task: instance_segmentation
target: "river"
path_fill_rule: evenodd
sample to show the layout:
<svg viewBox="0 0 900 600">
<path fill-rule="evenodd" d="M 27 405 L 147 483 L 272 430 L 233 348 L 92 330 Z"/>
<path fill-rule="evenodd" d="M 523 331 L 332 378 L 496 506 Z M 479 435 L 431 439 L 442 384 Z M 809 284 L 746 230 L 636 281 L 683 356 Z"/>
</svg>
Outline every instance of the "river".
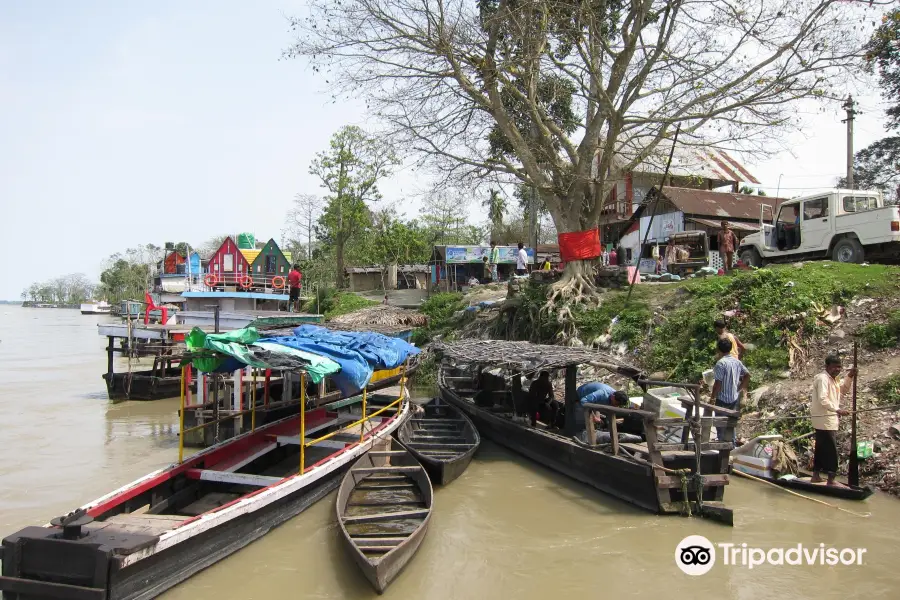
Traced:
<svg viewBox="0 0 900 600">
<path fill-rule="evenodd" d="M 736 514 L 733 529 L 694 518 L 651 516 L 547 470 L 490 443 L 485 443 L 463 477 L 435 493 L 435 511 L 427 537 L 411 564 L 384 595 L 396 599 L 514 598 L 520 600 L 570 597 L 707 599 L 749 600 L 770 597 L 803 598 L 900 598 L 900 577 L 892 554 L 896 547 L 900 501 L 878 493 L 862 504 L 825 499 L 870 518 L 857 517 L 747 480 L 732 480 L 725 498 Z M 108 402 L 101 374 L 106 370 L 105 339 L 96 334 L 96 324 L 109 316 L 84 316 L 74 310 L 35 309 L 0 304 L 0 447 L 7 459 L 0 462 L 0 537 L 27 525 L 38 525 L 177 459 L 177 400 Z M 339 544 L 332 494 L 268 535 L 161 596 L 166 600 L 317 598 L 370 598 L 376 595 Z M 714 569 L 702 576 L 686 576 L 675 564 L 675 546 L 688 535 L 701 535 L 713 542 L 763 548 L 828 546 L 866 549 L 861 566 L 725 566 L 720 548 Z"/>
</svg>

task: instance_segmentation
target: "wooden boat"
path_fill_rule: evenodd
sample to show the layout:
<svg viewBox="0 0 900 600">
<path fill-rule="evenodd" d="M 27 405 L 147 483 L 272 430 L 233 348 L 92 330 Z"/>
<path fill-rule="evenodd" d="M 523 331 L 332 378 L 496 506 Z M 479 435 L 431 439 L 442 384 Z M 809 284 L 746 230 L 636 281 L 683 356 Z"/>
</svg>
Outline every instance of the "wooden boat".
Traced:
<svg viewBox="0 0 900 600">
<path fill-rule="evenodd" d="M 440 397 L 469 417 L 482 435 L 545 466 L 629 503 L 658 514 L 697 514 L 731 525 L 734 516 L 723 502 L 731 443 L 708 442 L 708 429 L 714 426 L 724 426 L 730 436 L 737 421 L 738 413 L 711 406 L 693 397 L 685 418 L 661 418 L 659 412 L 580 403 L 575 388 L 578 365 L 588 363 L 634 379 L 648 394 L 653 386 L 675 386 L 696 392 L 698 386 L 641 379 L 640 371 L 590 350 L 494 340 L 468 340 L 435 345 L 444 358 L 438 376 Z M 535 373 L 540 370 L 565 370 L 565 429 L 560 432 L 532 426 L 528 422 L 521 380 L 522 373 Z M 619 442 L 614 418 L 635 416 L 642 422 L 645 441 L 638 443 Z M 609 444 L 598 444 L 590 415 L 592 411 L 604 414 L 612 422 Z M 669 430 L 674 427 L 682 428 L 681 443 L 659 441 L 664 429 Z M 700 426 L 705 431 L 697 448 L 689 437 L 691 426 Z M 702 409 L 717 415 L 692 418 L 692 411 Z M 585 426 L 578 427 L 575 412 L 585 413 Z M 574 438 L 586 426 L 586 443 Z M 490 371 L 503 371 L 494 376 Z"/>
<path fill-rule="evenodd" d="M 446 485 L 461 475 L 469 465 L 480 443 L 480 436 L 476 428 L 465 414 L 439 398 L 435 398 L 423 406 L 424 414 L 413 414 L 398 430 L 397 436 L 400 441 L 418 460 L 426 470 L 433 484 Z"/>
<path fill-rule="evenodd" d="M 338 486 L 342 474 L 377 442 L 389 439 L 409 413 L 408 399 L 401 387 L 386 392 L 397 396 L 377 411 L 378 398 L 369 395 L 368 420 L 319 408 L 274 422 L 205 450 L 189 458 L 141 478 L 41 527 L 27 527 L 3 539 L 1 589 L 4 600 L 23 600 L 27 598 L 82 600 L 144 600 L 152 598 L 246 545 L 303 510 Z"/>
<path fill-rule="evenodd" d="M 344 477 L 337 496 L 336 511 L 343 538 L 354 559 L 379 594 L 383 592 L 415 554 L 426 533 L 433 507 L 433 492 L 431 483 L 425 471 L 412 454 L 395 440 L 382 446 L 387 450 L 377 448 L 370 451 L 357 461 Z"/>
<path fill-rule="evenodd" d="M 796 477 L 780 477 L 773 469 L 773 458 L 766 448 L 767 443 L 781 440 L 783 436 L 775 434 L 758 436 L 732 452 L 732 470 L 741 474 L 749 475 L 751 479 L 757 479 L 784 487 L 789 489 L 849 500 L 864 500 L 874 493 L 873 489 L 867 486 L 851 486 L 845 483 L 834 486 L 829 486 L 824 483 L 812 483 L 810 473 L 800 471 Z"/>
</svg>

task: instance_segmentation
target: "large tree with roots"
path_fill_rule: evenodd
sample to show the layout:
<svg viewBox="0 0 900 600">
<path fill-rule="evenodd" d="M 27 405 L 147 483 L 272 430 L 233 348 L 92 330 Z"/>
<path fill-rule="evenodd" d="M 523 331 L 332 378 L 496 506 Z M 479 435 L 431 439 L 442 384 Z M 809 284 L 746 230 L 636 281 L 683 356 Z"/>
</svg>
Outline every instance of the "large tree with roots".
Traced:
<svg viewBox="0 0 900 600">
<path fill-rule="evenodd" d="M 436 163 L 448 177 L 491 177 L 536 187 L 560 234 L 597 228 L 608 186 L 638 164 L 666 157 L 676 127 L 680 127 L 679 144 L 774 153 L 785 128 L 799 126 L 794 101 L 845 97 L 846 81 L 861 54 L 872 3 L 831 0 L 309 0 L 309 14 L 290 20 L 297 39 L 284 55 L 307 58 L 337 93 L 364 96 L 370 109 L 402 139 L 401 145 Z M 596 297 L 587 261 L 568 261 L 563 278 L 554 287 L 548 304 Z"/>
</svg>

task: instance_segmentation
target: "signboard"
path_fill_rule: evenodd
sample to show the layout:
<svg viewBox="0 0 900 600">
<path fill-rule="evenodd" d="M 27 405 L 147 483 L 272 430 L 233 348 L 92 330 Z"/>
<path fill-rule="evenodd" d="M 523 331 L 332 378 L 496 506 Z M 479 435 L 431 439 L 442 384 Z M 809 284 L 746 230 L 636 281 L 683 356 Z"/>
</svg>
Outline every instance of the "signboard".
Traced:
<svg viewBox="0 0 900 600">
<path fill-rule="evenodd" d="M 676 229 L 675 222 L 674 218 L 664 218 L 662 221 L 662 230 L 664 234 L 669 234 L 674 233 Z"/>
<path fill-rule="evenodd" d="M 447 246 L 445 250 L 446 261 L 448 264 L 475 263 L 483 262 L 483 257 L 489 257 L 491 248 L 488 246 Z M 511 246 L 497 246 L 499 257 L 498 262 L 501 264 L 515 264 L 518 248 Z M 530 248 L 525 248 L 527 256 L 527 264 L 534 264 L 535 260 L 535 250 Z"/>
</svg>

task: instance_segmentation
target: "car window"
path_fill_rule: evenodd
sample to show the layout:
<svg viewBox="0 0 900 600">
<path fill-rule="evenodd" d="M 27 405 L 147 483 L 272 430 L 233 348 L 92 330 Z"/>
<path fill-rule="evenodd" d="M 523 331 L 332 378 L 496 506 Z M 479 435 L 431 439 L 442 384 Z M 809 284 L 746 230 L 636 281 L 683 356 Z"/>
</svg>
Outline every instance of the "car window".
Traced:
<svg viewBox="0 0 900 600">
<path fill-rule="evenodd" d="M 803 210 L 804 220 L 809 220 L 827 217 L 828 213 L 828 197 L 811 200 L 808 200 L 803 203 Z"/>
<path fill-rule="evenodd" d="M 796 215 L 794 209 L 799 207 L 799 204 L 793 204 L 795 205 L 783 206 L 779 212 L 778 221 L 780 223 L 786 223 L 790 224 L 795 223 Z"/>
<path fill-rule="evenodd" d="M 877 199 L 873 197 L 845 196 L 843 199 L 843 208 L 844 212 L 860 212 L 877 208 Z"/>
</svg>

